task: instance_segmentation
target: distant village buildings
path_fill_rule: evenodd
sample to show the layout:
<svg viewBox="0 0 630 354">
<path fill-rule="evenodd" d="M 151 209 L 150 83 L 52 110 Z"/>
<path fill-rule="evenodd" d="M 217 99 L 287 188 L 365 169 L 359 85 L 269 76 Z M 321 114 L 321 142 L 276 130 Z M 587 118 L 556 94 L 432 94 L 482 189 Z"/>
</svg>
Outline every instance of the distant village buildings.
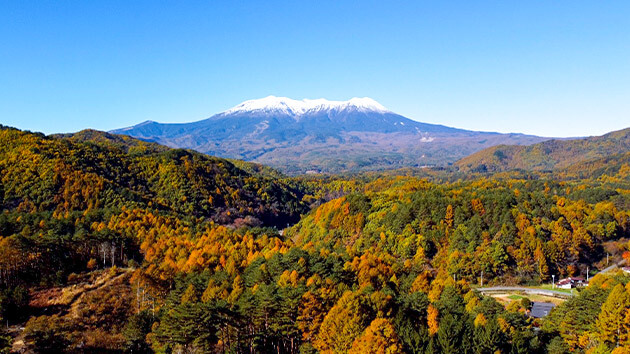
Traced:
<svg viewBox="0 0 630 354">
<path fill-rule="evenodd" d="M 569 278 L 562 279 L 558 281 L 555 285 L 557 288 L 565 289 L 569 289 L 583 287 L 588 285 L 588 282 L 585 281 L 584 278 L 580 277 L 567 277 Z"/>
</svg>

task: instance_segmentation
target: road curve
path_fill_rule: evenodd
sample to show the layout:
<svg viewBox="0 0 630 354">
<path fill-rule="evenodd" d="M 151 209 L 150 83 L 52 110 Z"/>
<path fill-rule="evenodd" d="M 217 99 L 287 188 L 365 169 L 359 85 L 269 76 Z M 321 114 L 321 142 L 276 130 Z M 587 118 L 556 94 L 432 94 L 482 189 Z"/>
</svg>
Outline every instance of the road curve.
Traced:
<svg viewBox="0 0 630 354">
<path fill-rule="evenodd" d="M 478 288 L 474 289 L 482 293 L 503 292 L 515 291 L 527 293 L 532 294 L 537 294 L 550 296 L 557 297 L 563 297 L 565 298 L 574 296 L 574 294 L 559 291 L 542 289 L 534 288 L 521 287 L 499 286 L 494 287 L 490 287 Z"/>
<path fill-rule="evenodd" d="M 625 260 L 623 260 L 610 266 L 602 270 L 600 273 L 604 273 L 609 272 L 617 268 L 620 268 L 625 262 Z"/>
</svg>

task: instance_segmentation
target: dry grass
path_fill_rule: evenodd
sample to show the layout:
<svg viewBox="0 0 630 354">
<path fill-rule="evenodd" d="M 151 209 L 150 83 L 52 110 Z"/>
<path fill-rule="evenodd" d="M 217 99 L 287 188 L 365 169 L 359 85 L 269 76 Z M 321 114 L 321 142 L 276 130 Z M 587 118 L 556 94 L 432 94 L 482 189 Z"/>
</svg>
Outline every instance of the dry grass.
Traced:
<svg viewBox="0 0 630 354">
<path fill-rule="evenodd" d="M 547 302 L 559 305 L 566 301 L 565 299 L 535 294 L 526 294 L 514 292 L 507 292 L 509 293 L 495 294 L 490 295 L 502 304 L 506 306 L 513 301 L 519 301 L 523 298 L 527 298 L 534 302 Z"/>
<path fill-rule="evenodd" d="M 30 305 L 37 314 L 49 316 L 56 315 L 67 324 L 69 329 L 67 334 L 74 344 L 81 343 L 86 348 L 97 350 L 112 350 L 120 347 L 124 341 L 124 337 L 120 332 L 124 323 L 122 322 L 132 310 L 133 293 L 129 281 L 132 271 L 128 269 L 111 269 L 72 276 L 70 284 L 64 287 L 58 287 L 36 290 L 32 292 Z M 21 332 L 14 340 L 12 351 L 19 352 L 27 349 Z"/>
</svg>

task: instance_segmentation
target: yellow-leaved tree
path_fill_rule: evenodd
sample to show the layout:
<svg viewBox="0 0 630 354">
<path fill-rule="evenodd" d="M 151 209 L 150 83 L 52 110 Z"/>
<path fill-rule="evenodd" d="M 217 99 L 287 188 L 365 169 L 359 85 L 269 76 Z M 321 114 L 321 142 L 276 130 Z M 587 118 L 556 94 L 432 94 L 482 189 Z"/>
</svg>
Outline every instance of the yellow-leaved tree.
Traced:
<svg viewBox="0 0 630 354">
<path fill-rule="evenodd" d="M 630 305 L 630 296 L 622 284 L 617 284 L 613 289 L 602 306 L 597 322 L 597 327 L 599 331 L 599 336 L 602 341 L 607 343 L 623 345 L 625 343 L 620 343 L 622 337 L 627 337 L 627 329 L 624 328 L 624 322 L 626 310 Z"/>
<path fill-rule="evenodd" d="M 433 305 L 429 305 L 427 309 L 427 318 L 429 334 L 432 336 L 436 334 L 439 328 L 439 321 L 438 317 L 439 313 L 437 309 Z"/>
<path fill-rule="evenodd" d="M 346 353 L 351 347 L 356 337 L 360 335 L 366 327 L 370 320 L 370 316 L 368 306 L 366 306 L 366 300 L 364 295 L 347 290 L 326 315 L 313 342 L 314 347 L 322 352 L 337 353 Z"/>
<path fill-rule="evenodd" d="M 382 318 L 377 318 L 371 322 L 370 326 L 363 332 L 363 334 L 355 339 L 352 346 L 348 352 L 348 354 L 391 354 L 403 351 L 394 327 L 389 320 Z"/>
</svg>

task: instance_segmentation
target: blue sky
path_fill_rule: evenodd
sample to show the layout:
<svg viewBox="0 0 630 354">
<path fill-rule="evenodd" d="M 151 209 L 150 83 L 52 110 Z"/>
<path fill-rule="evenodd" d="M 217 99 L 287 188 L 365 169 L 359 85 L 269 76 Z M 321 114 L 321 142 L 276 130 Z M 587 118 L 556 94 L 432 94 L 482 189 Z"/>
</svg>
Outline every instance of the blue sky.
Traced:
<svg viewBox="0 0 630 354">
<path fill-rule="evenodd" d="M 272 95 L 296 98 L 325 98 L 339 100 L 370 96 L 390 109 L 415 120 L 477 130 L 527 133 L 548 136 L 575 136 L 596 135 L 630 126 L 630 1 L 265 1 L 0 1 L 0 123 L 46 133 L 77 131 L 86 128 L 105 130 L 128 126 L 150 119 L 162 122 L 197 121 L 247 100 Z"/>
</svg>

